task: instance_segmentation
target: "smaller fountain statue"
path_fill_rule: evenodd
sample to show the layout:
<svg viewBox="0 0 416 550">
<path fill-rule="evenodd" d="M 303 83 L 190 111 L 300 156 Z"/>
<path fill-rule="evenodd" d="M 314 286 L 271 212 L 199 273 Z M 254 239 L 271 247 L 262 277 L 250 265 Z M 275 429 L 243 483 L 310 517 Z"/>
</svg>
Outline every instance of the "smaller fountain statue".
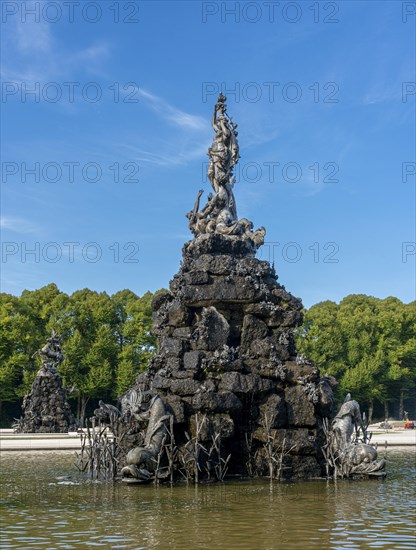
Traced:
<svg viewBox="0 0 416 550">
<path fill-rule="evenodd" d="M 348 393 L 339 411 L 332 421 L 330 428 L 327 431 L 327 445 L 324 451 L 326 456 L 328 466 L 333 472 L 334 477 L 373 476 L 385 476 L 385 472 L 386 460 L 378 458 L 377 450 L 369 444 L 369 440 L 365 418 L 363 419 L 360 412 L 360 407 L 357 401 L 351 399 L 351 395 Z"/>
<path fill-rule="evenodd" d="M 43 347 L 32 356 L 40 355 L 42 359 L 42 364 L 32 385 L 30 393 L 24 397 L 22 406 L 23 412 L 22 417 L 15 426 L 15 430 L 19 432 L 40 433 L 65 433 L 76 428 L 76 422 L 66 398 L 66 392 L 62 386 L 62 379 L 57 368 L 64 358 L 61 346 L 61 336 L 52 331 L 51 336 Z"/>
</svg>

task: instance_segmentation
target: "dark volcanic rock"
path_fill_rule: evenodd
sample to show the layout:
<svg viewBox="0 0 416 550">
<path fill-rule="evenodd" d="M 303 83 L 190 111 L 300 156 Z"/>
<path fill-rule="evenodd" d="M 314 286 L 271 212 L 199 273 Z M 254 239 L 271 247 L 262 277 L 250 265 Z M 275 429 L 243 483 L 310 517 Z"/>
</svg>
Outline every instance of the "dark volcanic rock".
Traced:
<svg viewBox="0 0 416 550">
<path fill-rule="evenodd" d="M 56 368 L 43 365 L 39 370 L 32 385 L 31 392 L 23 399 L 23 415 L 16 430 L 20 432 L 39 433 L 67 433 L 68 431 L 76 429 L 76 422 L 66 398 L 66 392 L 62 386 L 62 379 Z"/>
<path fill-rule="evenodd" d="M 159 340 L 159 353 L 151 360 L 147 377 L 138 379 L 137 386 L 146 390 L 151 384 L 151 393 L 160 395 L 174 418 L 175 440 L 181 454 L 198 437 L 208 451 L 213 440 L 220 441 L 222 457 L 230 455 L 229 474 L 247 474 L 246 466 L 250 461 L 256 475 L 269 475 L 266 447 L 273 441 L 275 457 L 282 465 L 283 478 L 305 478 L 320 475 L 323 464 L 320 448 L 322 444 L 321 416 L 329 414 L 332 397 L 332 387 L 328 381 L 321 379 L 315 366 L 296 357 L 293 331 L 302 321 L 302 303 L 279 285 L 274 270 L 269 264 L 254 257 L 255 247 L 252 241 L 234 235 L 204 234 L 184 245 L 182 266 L 169 285 L 171 292 L 160 294 L 153 300 L 154 320 L 153 330 Z M 206 462 L 201 462 L 201 473 L 207 471 Z"/>
<path fill-rule="evenodd" d="M 203 309 L 201 316 L 197 323 L 198 328 L 197 333 L 198 336 L 197 341 L 198 349 L 214 351 L 222 348 L 228 341 L 230 330 L 229 324 L 223 315 L 212 306 Z"/>
<path fill-rule="evenodd" d="M 187 370 L 198 370 L 201 365 L 203 354 L 201 351 L 189 351 L 184 354 L 184 368 Z"/>
<path fill-rule="evenodd" d="M 287 404 L 288 418 L 288 422 L 290 426 L 316 426 L 316 421 L 315 409 L 312 403 L 305 397 L 305 393 L 301 385 L 289 387 L 285 390 L 285 399 Z"/>
<path fill-rule="evenodd" d="M 211 391 L 207 392 L 199 393 L 193 396 L 191 403 L 195 411 L 236 413 L 241 410 L 243 406 L 239 398 L 234 393 L 225 391 L 223 392 L 217 392 Z"/>
<path fill-rule="evenodd" d="M 260 411 L 263 418 L 269 418 L 270 428 L 279 428 L 287 425 L 287 407 L 284 398 L 279 395 L 275 393 L 267 398 L 266 402 L 260 405 Z"/>
</svg>

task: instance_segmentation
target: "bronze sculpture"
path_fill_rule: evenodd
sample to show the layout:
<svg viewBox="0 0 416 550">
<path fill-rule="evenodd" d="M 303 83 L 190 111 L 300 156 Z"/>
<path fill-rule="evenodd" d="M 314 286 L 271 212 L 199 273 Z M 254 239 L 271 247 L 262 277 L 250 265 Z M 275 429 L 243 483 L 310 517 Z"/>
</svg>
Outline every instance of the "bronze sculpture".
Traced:
<svg viewBox="0 0 416 550">
<path fill-rule="evenodd" d="M 332 421 L 330 429 L 327 434 L 327 443 L 326 454 L 329 465 L 333 472 L 334 477 L 371 476 L 385 476 L 386 459 L 379 458 L 376 448 L 370 445 L 366 427 L 360 412 L 360 407 L 357 401 L 351 399 L 350 393 L 348 394 L 339 411 Z"/>
<path fill-rule="evenodd" d="M 239 148 L 237 138 L 237 126 L 228 115 L 226 109 L 226 98 L 221 92 L 214 108 L 212 123 L 215 134 L 212 145 L 208 150 L 210 160 L 208 168 L 208 177 L 215 195 L 209 194 L 207 204 L 199 211 L 200 200 L 203 190 L 199 191 L 193 210 L 187 214 L 189 221 L 189 227 L 195 236 L 214 233 L 252 240 L 256 248 L 264 242 L 265 231 L 263 227 L 253 232 L 253 224 L 245 218 L 238 220 L 236 203 L 233 191 L 235 180 L 233 173 L 233 169 L 239 159 Z"/>
</svg>

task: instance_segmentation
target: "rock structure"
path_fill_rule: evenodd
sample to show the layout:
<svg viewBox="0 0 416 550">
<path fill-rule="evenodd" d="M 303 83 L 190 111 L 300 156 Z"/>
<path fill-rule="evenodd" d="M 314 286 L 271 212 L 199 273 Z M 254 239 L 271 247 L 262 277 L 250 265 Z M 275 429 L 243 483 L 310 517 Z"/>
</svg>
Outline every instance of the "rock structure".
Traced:
<svg viewBox="0 0 416 550">
<path fill-rule="evenodd" d="M 210 460 L 227 466 L 228 474 L 269 476 L 290 479 L 315 477 L 324 474 L 325 461 L 321 451 L 324 441 L 322 421 L 331 412 L 333 379 L 321 378 L 318 369 L 296 353 L 293 332 L 302 322 L 302 303 L 278 283 L 274 268 L 267 262 L 255 258 L 256 252 L 264 241 L 265 229 L 253 230 L 253 224 L 247 219 L 238 219 L 233 190 L 232 168 L 238 160 L 237 125 L 227 116 L 224 96 L 220 94 L 213 116 L 214 140 L 209 152 L 210 162 L 208 173 L 214 193 L 203 208 L 199 211 L 200 191 L 193 210 L 187 215 L 194 238 L 184 245 L 182 265 L 170 284 L 170 291 L 156 296 L 152 305 L 154 313 L 153 333 L 157 335 L 159 344 L 158 353 L 152 358 L 147 372 L 139 376 L 134 390 L 159 396 L 174 420 L 173 425 L 175 444 L 182 455 L 193 445 L 193 454 L 200 479 L 210 474 Z M 217 455 L 214 461 L 210 450 L 215 447 Z M 195 445 L 201 446 L 195 454 Z"/>
<path fill-rule="evenodd" d="M 42 356 L 42 364 L 32 385 L 31 392 L 23 399 L 23 414 L 16 426 L 16 431 L 32 433 L 66 433 L 70 430 L 76 429 L 76 422 L 66 398 L 66 392 L 62 386 L 62 380 L 57 367 L 65 359 L 61 351 L 61 337 L 52 332 L 51 338 L 47 339 L 45 346 L 36 353 Z"/>
</svg>

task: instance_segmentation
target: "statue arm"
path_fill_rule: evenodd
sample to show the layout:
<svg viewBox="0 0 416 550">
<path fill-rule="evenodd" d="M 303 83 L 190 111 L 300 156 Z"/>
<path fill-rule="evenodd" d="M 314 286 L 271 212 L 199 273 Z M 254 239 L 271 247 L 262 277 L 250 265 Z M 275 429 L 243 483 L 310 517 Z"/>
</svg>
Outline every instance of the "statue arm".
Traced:
<svg viewBox="0 0 416 550">
<path fill-rule="evenodd" d="M 212 118 L 212 126 L 215 132 L 219 131 L 218 130 L 217 121 L 217 106 L 215 106 L 214 111 Z"/>
</svg>

